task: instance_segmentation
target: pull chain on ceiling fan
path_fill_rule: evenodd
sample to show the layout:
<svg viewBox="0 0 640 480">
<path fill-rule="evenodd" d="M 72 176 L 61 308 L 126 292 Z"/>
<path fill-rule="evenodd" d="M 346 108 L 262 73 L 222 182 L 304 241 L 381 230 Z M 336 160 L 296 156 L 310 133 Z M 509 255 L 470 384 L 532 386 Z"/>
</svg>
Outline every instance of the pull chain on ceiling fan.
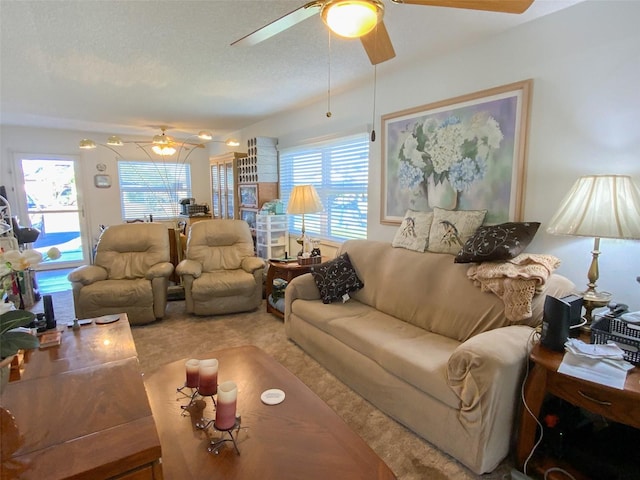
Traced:
<svg viewBox="0 0 640 480">
<path fill-rule="evenodd" d="M 376 65 L 395 57 L 395 52 L 383 20 L 384 12 L 384 5 L 381 0 L 314 0 L 260 28 L 230 44 L 251 46 L 261 42 L 319 13 L 327 26 L 338 35 L 350 38 L 359 38 L 372 64 Z M 519 14 L 527 10 L 534 0 L 389 0 L 397 4 L 404 4 L 456 8 Z"/>
</svg>

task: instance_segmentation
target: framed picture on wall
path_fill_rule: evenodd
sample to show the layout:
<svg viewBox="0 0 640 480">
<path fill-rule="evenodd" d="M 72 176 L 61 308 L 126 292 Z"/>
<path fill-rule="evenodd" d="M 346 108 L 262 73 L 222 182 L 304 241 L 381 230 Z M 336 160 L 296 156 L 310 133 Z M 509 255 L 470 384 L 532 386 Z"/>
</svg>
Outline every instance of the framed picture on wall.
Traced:
<svg viewBox="0 0 640 480">
<path fill-rule="evenodd" d="M 241 207 L 254 208 L 258 208 L 258 185 L 239 185 L 238 189 L 239 193 L 240 205 Z"/>
<path fill-rule="evenodd" d="M 381 224 L 400 224 L 407 209 L 430 212 L 435 207 L 457 210 L 488 210 L 484 223 L 493 224 L 522 220 L 529 108 L 532 85 L 531 79 L 389 114 L 382 116 L 382 147 Z"/>
<path fill-rule="evenodd" d="M 254 209 L 240 208 L 240 219 L 246 221 L 249 225 L 251 232 L 255 233 L 258 209 Z"/>
</svg>

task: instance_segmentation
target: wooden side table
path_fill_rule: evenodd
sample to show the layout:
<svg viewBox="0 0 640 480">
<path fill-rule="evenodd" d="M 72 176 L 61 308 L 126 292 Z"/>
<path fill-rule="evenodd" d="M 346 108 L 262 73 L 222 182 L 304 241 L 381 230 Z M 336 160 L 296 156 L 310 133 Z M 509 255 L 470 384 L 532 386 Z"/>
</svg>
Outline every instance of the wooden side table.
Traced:
<svg viewBox="0 0 640 480">
<path fill-rule="evenodd" d="M 624 388 L 620 390 L 566 375 L 558 372 L 564 353 L 550 350 L 537 343 L 530 354 L 533 365 L 525 384 L 524 395 L 526 403 L 533 414 L 538 418 L 545 395 L 551 394 L 577 406 L 616 422 L 640 429 L 640 368 L 637 367 L 628 372 Z M 536 441 L 537 424 L 531 415 L 523 408 L 520 423 L 519 437 L 516 448 L 516 462 L 521 471 Z M 542 473 L 552 466 L 558 466 L 557 462 L 534 455 L 528 466 L 528 470 Z M 579 479 L 587 477 L 574 470 L 569 466 L 563 465 L 565 469 L 571 470 L 572 475 Z"/>
<path fill-rule="evenodd" d="M 280 262 L 272 260 L 268 261 L 269 266 L 267 274 L 265 289 L 265 295 L 267 300 L 266 305 L 266 311 L 275 315 L 281 318 L 284 318 L 284 314 L 272 306 L 268 301 L 273 289 L 273 280 L 276 278 L 281 278 L 289 282 L 294 278 L 303 274 L 309 273 L 312 266 L 320 264 L 306 265 L 301 265 L 296 262 Z M 322 262 L 328 261 L 329 259 L 325 257 L 322 257 Z"/>
<path fill-rule="evenodd" d="M 60 326 L 62 341 L 59 346 L 27 351 L 20 371 L 5 388 L 0 397 L 0 403 L 9 413 L 0 408 L 0 429 L 3 447 L 0 469 L 2 478 L 39 479 L 95 479 L 162 480 L 161 446 L 144 384 L 127 315 L 121 313 L 119 321 L 104 325 L 87 325 L 76 331 Z"/>
</svg>

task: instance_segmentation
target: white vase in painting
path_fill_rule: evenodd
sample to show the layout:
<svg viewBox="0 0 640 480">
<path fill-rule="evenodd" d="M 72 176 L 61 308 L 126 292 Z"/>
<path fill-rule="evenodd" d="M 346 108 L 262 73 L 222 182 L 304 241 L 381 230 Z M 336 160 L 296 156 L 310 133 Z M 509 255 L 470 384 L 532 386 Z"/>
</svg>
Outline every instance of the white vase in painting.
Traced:
<svg viewBox="0 0 640 480">
<path fill-rule="evenodd" d="M 426 193 L 428 205 L 431 209 L 437 207 L 450 210 L 454 210 L 457 206 L 457 192 L 451 185 L 448 179 L 445 178 L 440 182 L 436 184 L 431 174 L 426 181 Z"/>
</svg>

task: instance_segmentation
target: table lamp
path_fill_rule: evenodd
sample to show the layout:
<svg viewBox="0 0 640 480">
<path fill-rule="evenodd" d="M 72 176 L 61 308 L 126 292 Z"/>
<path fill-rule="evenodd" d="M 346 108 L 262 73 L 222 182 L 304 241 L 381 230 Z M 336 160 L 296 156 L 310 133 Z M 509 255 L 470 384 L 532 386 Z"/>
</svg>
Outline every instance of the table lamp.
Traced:
<svg viewBox="0 0 640 480">
<path fill-rule="evenodd" d="M 319 197 L 313 185 L 298 185 L 293 187 L 288 203 L 287 210 L 287 214 L 302 214 L 302 221 L 301 236 L 297 239 L 297 243 L 301 245 L 301 254 L 306 253 L 308 249 L 308 240 L 305 234 L 305 223 L 304 214 L 317 213 L 322 211 L 323 207 Z"/>
<path fill-rule="evenodd" d="M 627 239 L 640 239 L 640 192 L 633 182 L 630 176 L 620 175 L 590 175 L 580 177 L 563 200 L 559 208 L 550 221 L 547 231 L 551 234 L 594 237 L 594 248 L 592 252 L 592 259 L 588 274 L 587 290 L 581 293 L 588 326 L 591 322 L 593 309 L 606 306 L 610 302 L 612 293 L 596 291 L 596 283 L 599 277 L 598 261 L 600 238 Z"/>
</svg>

